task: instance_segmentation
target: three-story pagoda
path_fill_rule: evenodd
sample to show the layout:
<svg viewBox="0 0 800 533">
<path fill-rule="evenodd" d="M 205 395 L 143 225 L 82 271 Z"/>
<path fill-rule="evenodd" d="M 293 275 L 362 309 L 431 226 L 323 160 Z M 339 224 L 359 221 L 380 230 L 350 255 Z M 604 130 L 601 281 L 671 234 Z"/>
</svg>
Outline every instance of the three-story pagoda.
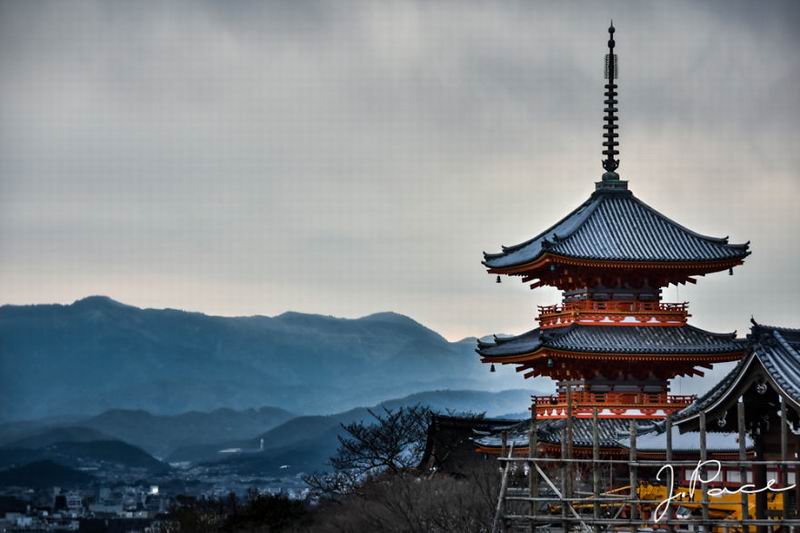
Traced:
<svg viewBox="0 0 800 533">
<path fill-rule="evenodd" d="M 477 350 L 484 363 L 516 365 L 526 378 L 546 375 L 557 381 L 558 391 L 555 396 L 533 397 L 537 418 L 555 419 L 567 417 L 567 386 L 571 397 L 572 416 L 588 419 L 597 408 L 599 417 L 658 419 L 687 406 L 694 397 L 669 395 L 669 380 L 677 376 L 700 375 L 714 363 L 736 360 L 742 356 L 746 347 L 734 334 L 711 333 L 688 324 L 687 302 L 669 303 L 662 301 L 662 289 L 671 284 L 696 283 L 696 277 L 737 267 L 749 253 L 747 244 L 730 244 L 727 238 L 709 237 L 687 229 L 636 198 L 618 173 L 617 61 L 612 24 L 606 60 L 604 147 L 603 174 L 591 196 L 562 220 L 524 243 L 503 247 L 501 253 L 485 254 L 483 263 L 492 275 L 518 276 L 532 287 L 553 286 L 564 292 L 561 304 L 540 307 L 536 328 L 515 337 L 494 337 L 493 342 L 479 342 Z"/>
</svg>

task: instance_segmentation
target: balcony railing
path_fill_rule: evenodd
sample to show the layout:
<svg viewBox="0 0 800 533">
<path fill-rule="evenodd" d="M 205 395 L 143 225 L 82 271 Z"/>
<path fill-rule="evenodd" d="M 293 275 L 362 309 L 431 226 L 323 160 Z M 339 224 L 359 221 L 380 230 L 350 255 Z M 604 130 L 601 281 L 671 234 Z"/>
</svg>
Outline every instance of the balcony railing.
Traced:
<svg viewBox="0 0 800 533">
<path fill-rule="evenodd" d="M 657 302 L 625 301 L 605 301 L 583 300 L 575 302 L 568 302 L 560 305 L 540 306 L 538 308 L 541 316 L 571 312 L 599 312 L 622 313 L 640 313 L 663 312 L 669 313 L 684 312 L 688 312 L 688 302 L 675 303 Z"/>
<path fill-rule="evenodd" d="M 666 393 L 645 393 L 572 391 L 572 407 L 573 415 L 577 417 L 592 416 L 596 407 L 600 417 L 610 417 L 623 415 L 627 416 L 647 418 L 660 418 L 669 413 L 682 409 L 697 400 L 695 395 L 670 395 Z M 535 407 L 539 418 L 562 418 L 566 416 L 568 405 L 566 394 L 562 393 L 556 395 L 532 396 L 532 402 Z"/>
<path fill-rule="evenodd" d="M 587 325 L 632 325 L 645 326 L 684 325 L 689 315 L 687 302 L 677 303 L 630 301 L 602 301 L 585 300 L 574 302 L 568 302 L 561 305 L 539 306 L 539 314 L 538 319 L 542 328 L 562 327 L 575 323 Z"/>
</svg>

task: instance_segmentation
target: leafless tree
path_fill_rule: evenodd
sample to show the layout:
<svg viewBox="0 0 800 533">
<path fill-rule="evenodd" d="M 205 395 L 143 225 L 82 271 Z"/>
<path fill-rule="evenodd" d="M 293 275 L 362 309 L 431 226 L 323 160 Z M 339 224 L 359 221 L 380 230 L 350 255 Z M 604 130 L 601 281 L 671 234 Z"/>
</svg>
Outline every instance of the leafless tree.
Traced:
<svg viewBox="0 0 800 533">
<path fill-rule="evenodd" d="M 398 474 L 418 465 L 424 448 L 430 416 L 430 409 L 420 406 L 412 406 L 394 410 L 383 408 L 383 412 L 368 411 L 374 420 L 369 422 L 358 422 L 342 426 L 346 434 L 339 437 L 340 448 L 330 462 L 336 471 L 353 471 L 366 476 L 386 472 Z"/>
<path fill-rule="evenodd" d="M 401 475 L 418 466 L 424 450 L 431 413 L 429 408 L 417 405 L 395 409 L 384 408 L 380 411 L 369 410 L 372 419 L 343 425 L 344 434 L 337 437 L 340 444 L 336 454 L 329 460 L 334 472 L 328 474 L 317 474 L 306 476 L 305 481 L 319 494 L 329 496 L 348 494 L 372 477 L 390 474 Z"/>
</svg>

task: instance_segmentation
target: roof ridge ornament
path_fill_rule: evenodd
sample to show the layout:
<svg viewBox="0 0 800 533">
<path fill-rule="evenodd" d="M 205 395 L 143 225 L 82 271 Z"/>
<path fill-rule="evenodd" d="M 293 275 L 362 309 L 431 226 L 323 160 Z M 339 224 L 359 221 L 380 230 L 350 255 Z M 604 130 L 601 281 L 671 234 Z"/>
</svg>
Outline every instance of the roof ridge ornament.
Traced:
<svg viewBox="0 0 800 533">
<path fill-rule="evenodd" d="M 614 36 L 615 30 L 612 19 L 609 29 L 608 52 L 605 57 L 605 78 L 607 82 L 605 86 L 605 109 L 603 141 L 605 159 L 601 162 L 605 172 L 602 177 L 602 181 L 596 183 L 596 190 L 627 190 L 627 182 L 620 179 L 619 175 L 616 171 L 620 164 L 620 160 L 615 157 L 619 155 L 618 146 L 619 146 L 617 129 L 619 128 L 617 114 L 618 108 L 617 91 L 618 65 L 617 56 L 614 52 L 615 43 Z"/>
</svg>

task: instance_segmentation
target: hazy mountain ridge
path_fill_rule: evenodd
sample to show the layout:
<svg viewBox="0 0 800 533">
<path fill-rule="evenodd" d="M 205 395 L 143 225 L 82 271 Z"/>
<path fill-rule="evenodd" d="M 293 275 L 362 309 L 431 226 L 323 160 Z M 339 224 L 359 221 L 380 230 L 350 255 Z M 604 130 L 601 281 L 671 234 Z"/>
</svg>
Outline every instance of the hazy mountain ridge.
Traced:
<svg viewBox="0 0 800 533">
<path fill-rule="evenodd" d="M 142 411 L 114 410 L 63 425 L 57 419 L 43 427 L 32 422 L 2 424 L 0 430 L 1 468 L 47 459 L 69 466 L 78 464 L 78 459 L 104 460 L 104 456 L 98 454 L 97 445 L 109 454 L 124 444 L 115 460 L 130 467 L 136 466 L 146 452 L 171 461 L 212 462 L 227 461 L 244 473 L 286 474 L 280 467 L 289 463 L 292 471 L 323 468 L 337 446 L 342 424 L 372 419 L 369 410 L 396 409 L 403 406 L 424 405 L 438 412 L 471 413 L 485 412 L 491 417 L 529 403 L 531 390 L 515 389 L 498 392 L 472 391 L 428 391 L 382 402 L 370 408 L 361 407 L 330 415 L 308 415 L 295 417 L 283 410 L 269 407 L 240 411 L 221 409 L 207 413 L 193 412 L 176 415 L 155 415 Z M 220 454 L 222 449 L 241 449 L 241 454 Z M 147 455 L 152 467 L 158 469 L 154 459 Z M 26 431 L 8 431 L 21 426 Z M 258 452 L 263 438 L 264 450 Z"/>
<path fill-rule="evenodd" d="M 143 449 L 156 456 L 164 457 L 176 448 L 214 443 L 230 439 L 244 439 L 254 436 L 293 418 L 294 415 L 282 409 L 271 407 L 238 411 L 227 409 L 219 409 L 209 412 L 190 412 L 177 415 L 154 415 L 146 411 L 113 409 L 92 417 L 71 421 L 69 425 L 61 425 L 58 420 L 40 425 L 33 422 L 0 424 L 0 446 L 8 447 L 38 449 L 59 442 L 86 442 L 104 440 L 120 440 Z"/>
<path fill-rule="evenodd" d="M 173 450 L 184 446 L 205 444 L 228 439 L 240 439 L 250 437 L 258 431 L 266 431 L 296 416 L 280 408 L 270 407 L 263 407 L 259 409 L 249 409 L 240 411 L 224 408 L 205 413 L 201 412 L 191 412 L 174 415 L 157 416 L 145 411 L 117 410 L 110 410 L 82 422 L 85 427 L 111 434 L 115 437 L 145 449 L 157 456 L 164 457 Z"/>
<path fill-rule="evenodd" d="M 37 430 L 12 439 L 4 440 L 0 440 L 0 445 L 17 448 L 40 449 L 61 442 L 86 442 L 108 440 L 112 438 L 110 435 L 94 429 L 82 426 L 55 426 L 51 427 L 38 428 Z"/>
<path fill-rule="evenodd" d="M 169 469 L 168 465 L 158 460 L 140 448 L 116 439 L 100 440 L 70 440 L 51 442 L 53 438 L 48 437 L 48 431 L 40 435 L 48 442 L 40 447 L 30 440 L 15 442 L 0 448 L 0 471 L 13 467 L 18 467 L 38 461 L 47 460 L 72 468 L 81 468 L 88 463 L 120 466 L 126 468 L 144 469 L 152 473 L 159 473 Z"/>
<path fill-rule="evenodd" d="M 247 473 L 275 474 L 275 465 L 289 465 L 294 469 L 323 468 L 329 457 L 333 455 L 338 445 L 337 435 L 342 434 L 341 425 L 371 419 L 370 410 L 380 413 L 382 408 L 395 409 L 405 406 L 422 405 L 441 413 L 484 413 L 488 416 L 496 416 L 530 402 L 531 390 L 513 389 L 499 392 L 469 391 L 429 391 L 383 402 L 372 407 L 362 407 L 327 416 L 313 415 L 297 417 L 249 439 L 221 442 L 205 446 L 196 446 L 178 449 L 168 457 L 167 461 L 203 461 L 226 460 L 241 464 Z M 264 452 L 225 457 L 218 452 L 223 449 L 240 449 L 255 452 L 263 439 Z"/>
<path fill-rule="evenodd" d="M 227 407 L 239 409 L 265 405 L 281 405 L 297 412 L 333 412 L 386 399 L 386 390 L 397 396 L 434 388 L 490 388 L 501 383 L 480 364 L 471 343 L 450 343 L 439 334 L 400 314 L 376 313 L 355 320 L 290 312 L 274 317 L 220 317 L 169 309 L 140 309 L 103 297 L 89 297 L 68 305 L 0 306 L 0 420 L 16 420 L 68 414 L 96 414 L 112 408 L 143 409 L 158 415 Z"/>
</svg>

